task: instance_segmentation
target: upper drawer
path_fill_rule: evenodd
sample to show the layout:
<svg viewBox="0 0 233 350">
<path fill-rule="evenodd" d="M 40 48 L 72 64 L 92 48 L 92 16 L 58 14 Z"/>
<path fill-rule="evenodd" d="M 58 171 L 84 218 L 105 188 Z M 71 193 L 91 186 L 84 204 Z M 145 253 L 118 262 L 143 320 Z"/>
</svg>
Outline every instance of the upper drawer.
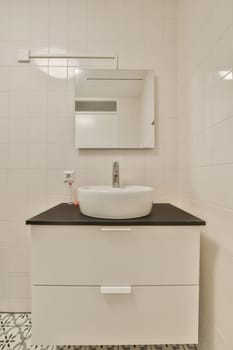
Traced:
<svg viewBox="0 0 233 350">
<path fill-rule="evenodd" d="M 145 226 L 130 227 L 94 226 L 32 226 L 32 281 L 34 285 L 114 285 L 119 284 L 142 285 L 178 285 L 199 284 L 199 228 L 189 227 Z"/>
</svg>

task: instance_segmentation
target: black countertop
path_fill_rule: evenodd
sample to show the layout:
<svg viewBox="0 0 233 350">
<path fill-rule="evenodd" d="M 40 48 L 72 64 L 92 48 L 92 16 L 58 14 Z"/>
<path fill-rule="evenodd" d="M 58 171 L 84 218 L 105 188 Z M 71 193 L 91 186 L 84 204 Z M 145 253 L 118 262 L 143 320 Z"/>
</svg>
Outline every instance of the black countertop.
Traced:
<svg viewBox="0 0 233 350">
<path fill-rule="evenodd" d="M 90 217 L 82 214 L 79 207 L 71 204 L 62 203 L 42 213 L 27 220 L 25 224 L 38 225 L 115 225 L 113 226 L 122 225 L 169 225 L 183 225 L 189 226 L 196 225 L 194 226 L 205 225 L 205 221 L 202 220 L 172 205 L 168 203 L 159 203 L 153 204 L 153 206 L 151 214 L 143 217 L 131 219 L 102 219 Z"/>
</svg>

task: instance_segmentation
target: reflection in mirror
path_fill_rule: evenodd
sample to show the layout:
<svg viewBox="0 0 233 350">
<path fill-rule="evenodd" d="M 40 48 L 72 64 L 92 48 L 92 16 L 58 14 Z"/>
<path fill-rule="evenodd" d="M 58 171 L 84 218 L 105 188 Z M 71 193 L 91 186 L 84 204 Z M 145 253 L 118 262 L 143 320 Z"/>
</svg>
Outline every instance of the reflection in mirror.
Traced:
<svg viewBox="0 0 233 350">
<path fill-rule="evenodd" d="M 154 148 L 154 137 L 155 133 L 154 126 L 154 76 L 152 71 L 144 70 L 130 70 L 90 69 L 88 70 L 76 70 L 75 79 L 75 143 L 77 148 Z"/>
</svg>

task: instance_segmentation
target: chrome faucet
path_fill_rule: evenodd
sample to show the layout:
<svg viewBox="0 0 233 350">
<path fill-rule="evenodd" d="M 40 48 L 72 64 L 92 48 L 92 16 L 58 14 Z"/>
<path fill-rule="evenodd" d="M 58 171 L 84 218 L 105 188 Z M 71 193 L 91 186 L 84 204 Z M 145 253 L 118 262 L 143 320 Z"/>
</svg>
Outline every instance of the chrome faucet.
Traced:
<svg viewBox="0 0 233 350">
<path fill-rule="evenodd" d="M 112 176 L 112 187 L 115 188 L 119 188 L 120 186 L 119 168 L 119 162 L 115 162 L 113 163 Z"/>
</svg>

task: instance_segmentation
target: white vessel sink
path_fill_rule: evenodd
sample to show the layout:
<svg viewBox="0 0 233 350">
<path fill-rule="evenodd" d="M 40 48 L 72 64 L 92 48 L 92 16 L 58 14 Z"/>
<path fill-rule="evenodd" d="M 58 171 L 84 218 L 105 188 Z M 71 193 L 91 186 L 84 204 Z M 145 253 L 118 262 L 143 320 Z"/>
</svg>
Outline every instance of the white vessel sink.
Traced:
<svg viewBox="0 0 233 350">
<path fill-rule="evenodd" d="M 148 215 L 151 211 L 153 202 L 153 190 L 151 187 L 141 186 L 127 186 L 119 188 L 114 188 L 110 186 L 86 186 L 78 188 L 78 198 L 81 212 L 85 215 L 98 218 L 115 219 L 124 219 L 135 218 Z"/>
</svg>

